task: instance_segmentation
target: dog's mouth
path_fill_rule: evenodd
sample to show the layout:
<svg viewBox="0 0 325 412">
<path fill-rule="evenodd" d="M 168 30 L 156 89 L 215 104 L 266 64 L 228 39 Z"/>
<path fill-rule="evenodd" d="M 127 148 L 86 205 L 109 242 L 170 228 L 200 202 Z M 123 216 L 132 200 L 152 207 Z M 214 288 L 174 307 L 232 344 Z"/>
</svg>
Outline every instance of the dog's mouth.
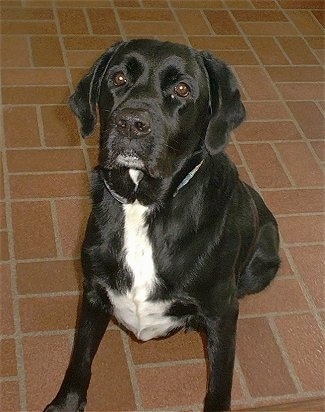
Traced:
<svg viewBox="0 0 325 412">
<path fill-rule="evenodd" d="M 120 166 L 132 169 L 144 170 L 145 168 L 145 164 L 135 153 L 131 152 L 129 153 L 123 154 L 119 154 L 116 159 L 116 163 L 119 167 Z"/>
</svg>

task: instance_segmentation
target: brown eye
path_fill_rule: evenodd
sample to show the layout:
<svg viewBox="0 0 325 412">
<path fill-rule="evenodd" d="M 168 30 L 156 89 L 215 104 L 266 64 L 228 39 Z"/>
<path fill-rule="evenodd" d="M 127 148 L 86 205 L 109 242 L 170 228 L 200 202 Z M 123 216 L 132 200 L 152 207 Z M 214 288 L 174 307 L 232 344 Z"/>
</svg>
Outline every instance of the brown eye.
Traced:
<svg viewBox="0 0 325 412">
<path fill-rule="evenodd" d="M 175 86 L 174 90 L 177 95 L 184 98 L 185 97 L 189 96 L 190 92 L 190 88 L 186 83 L 182 82 L 181 82 L 176 86 Z"/>
<path fill-rule="evenodd" d="M 127 83 L 127 79 L 123 72 L 117 72 L 113 77 L 113 82 L 115 86 L 121 86 Z"/>
</svg>

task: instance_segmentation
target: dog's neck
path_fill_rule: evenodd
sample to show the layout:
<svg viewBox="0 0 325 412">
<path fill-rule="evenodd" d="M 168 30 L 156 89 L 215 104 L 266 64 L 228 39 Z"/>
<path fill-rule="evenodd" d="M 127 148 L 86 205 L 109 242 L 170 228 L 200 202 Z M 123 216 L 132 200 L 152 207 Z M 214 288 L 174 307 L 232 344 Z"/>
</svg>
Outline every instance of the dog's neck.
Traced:
<svg viewBox="0 0 325 412">
<path fill-rule="evenodd" d="M 117 180 L 111 177 L 111 173 L 105 173 L 102 169 L 101 173 L 101 177 L 105 186 L 107 190 L 113 198 L 117 201 L 122 204 L 126 204 L 133 203 L 137 198 L 137 191 L 140 183 L 144 175 L 142 171 L 134 169 L 124 169 L 124 174 L 128 175 L 128 184 L 120 185 L 120 188 L 116 187 L 116 182 L 114 186 L 112 182 Z M 196 162 L 202 158 L 196 152 L 192 159 L 196 161 L 194 165 L 190 165 L 190 169 L 188 168 L 189 166 L 178 172 L 179 177 L 176 181 L 175 188 L 172 192 L 172 197 L 175 197 L 183 187 L 187 185 L 200 168 L 203 162 L 203 159 L 198 163 Z M 122 180 L 122 175 L 121 173 L 117 176 Z M 130 186 L 130 179 L 132 183 Z"/>
</svg>

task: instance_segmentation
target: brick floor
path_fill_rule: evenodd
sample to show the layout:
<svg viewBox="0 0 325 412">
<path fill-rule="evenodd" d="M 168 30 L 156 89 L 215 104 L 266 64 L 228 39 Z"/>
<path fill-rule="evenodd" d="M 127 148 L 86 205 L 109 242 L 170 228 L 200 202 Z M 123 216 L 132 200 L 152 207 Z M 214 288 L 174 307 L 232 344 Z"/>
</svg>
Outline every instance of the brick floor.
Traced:
<svg viewBox="0 0 325 412">
<path fill-rule="evenodd" d="M 324 338 L 321 330 L 325 317 L 324 294 L 324 130 L 324 56 L 323 1 L 306 0 L 2 0 L 1 76 L 2 82 L 2 109 L 1 113 L 2 155 L 0 167 L 0 256 L 1 312 L 0 335 L 1 364 L 0 373 L 0 399 L 2 411 L 28 411 L 41 410 L 57 389 L 68 361 L 72 343 L 81 281 L 79 256 L 80 244 L 89 208 L 87 173 L 96 161 L 96 137 L 80 142 L 75 120 L 66 106 L 66 100 L 78 80 L 101 52 L 118 40 L 142 36 L 175 41 L 209 50 L 232 65 L 239 81 L 248 114 L 246 123 L 234 132 L 228 152 L 238 166 L 241 175 L 259 191 L 278 218 L 282 237 L 281 252 L 283 263 L 278 279 L 263 294 L 245 299 L 241 304 L 233 394 L 233 409 L 250 408 L 324 397 Z M 96 358 L 89 393 L 88 411 L 147 410 L 200 411 L 205 390 L 206 370 L 205 355 L 200 337 L 194 333 L 180 333 L 168 339 L 143 343 L 136 342 L 115 324 L 111 322 Z"/>
</svg>

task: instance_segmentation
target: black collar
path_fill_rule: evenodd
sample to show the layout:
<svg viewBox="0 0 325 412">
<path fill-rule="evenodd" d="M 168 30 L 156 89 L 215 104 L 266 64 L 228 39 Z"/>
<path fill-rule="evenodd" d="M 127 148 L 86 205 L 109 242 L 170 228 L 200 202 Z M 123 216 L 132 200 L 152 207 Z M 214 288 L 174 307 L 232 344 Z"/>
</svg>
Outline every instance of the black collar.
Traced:
<svg viewBox="0 0 325 412">
<path fill-rule="evenodd" d="M 184 186 L 186 186 L 200 168 L 203 162 L 203 160 L 202 160 L 192 168 L 186 175 L 178 185 L 176 189 L 173 194 L 174 198 Z M 105 178 L 103 174 L 102 173 L 102 178 L 105 186 L 108 191 L 114 199 L 118 201 L 119 203 L 124 204 L 133 203 L 133 201 L 131 201 L 125 197 L 122 196 L 115 192 L 109 184 L 107 180 Z"/>
</svg>

